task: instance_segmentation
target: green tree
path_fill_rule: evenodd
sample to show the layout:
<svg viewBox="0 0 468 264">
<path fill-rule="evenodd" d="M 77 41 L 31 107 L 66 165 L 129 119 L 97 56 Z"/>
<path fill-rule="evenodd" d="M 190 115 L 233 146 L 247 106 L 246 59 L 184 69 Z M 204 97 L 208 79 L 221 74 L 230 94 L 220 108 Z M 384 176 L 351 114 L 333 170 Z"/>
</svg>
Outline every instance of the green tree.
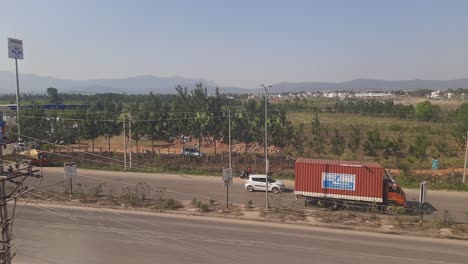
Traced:
<svg viewBox="0 0 468 264">
<path fill-rule="evenodd" d="M 345 149 L 345 138 L 340 134 L 338 129 L 336 127 L 334 133 L 334 134 L 330 141 L 332 149 L 332 151 L 335 155 L 340 156 L 344 153 Z"/>
<path fill-rule="evenodd" d="M 466 145 L 466 136 L 468 129 L 468 103 L 466 102 L 462 104 L 461 104 L 459 108 L 455 110 L 451 117 L 455 120 L 454 124 L 452 128 L 452 135 L 455 139 L 460 150 L 461 148 L 463 151 Z"/>
<path fill-rule="evenodd" d="M 394 157 L 396 162 L 399 167 L 402 159 L 405 155 L 404 150 L 406 149 L 405 144 L 400 136 L 399 136 L 395 139 L 391 139 L 387 137 L 383 140 L 382 146 L 383 150 L 382 152 L 384 159 L 388 160 L 389 158 Z"/>
<path fill-rule="evenodd" d="M 25 109 L 21 111 L 20 125 L 21 129 L 21 133 L 20 137 L 24 139 L 28 140 L 27 136 L 28 137 L 36 139 L 45 140 L 49 140 L 48 136 L 51 130 L 50 125 L 48 120 L 47 122 L 47 116 L 44 109 L 38 108 L 34 108 L 29 109 Z M 26 138 L 23 137 L 26 136 Z"/>
<path fill-rule="evenodd" d="M 293 145 L 300 156 L 304 155 L 304 146 L 307 139 L 305 136 L 304 129 L 305 126 L 304 123 L 300 123 L 298 127 L 295 129 L 294 130 L 294 135 L 292 139 Z"/>
<path fill-rule="evenodd" d="M 359 126 L 355 124 L 354 124 L 350 126 L 351 132 L 350 139 L 348 143 L 348 147 L 352 152 L 356 159 L 360 151 L 361 145 L 361 130 Z"/>
<path fill-rule="evenodd" d="M 428 156 L 427 151 L 430 145 L 430 143 L 428 140 L 427 136 L 424 134 L 419 134 L 415 139 L 414 143 L 410 146 L 409 151 L 410 154 L 420 161 L 420 165 L 421 169 L 422 167 L 423 162 L 427 160 Z"/>
<path fill-rule="evenodd" d="M 214 153 L 216 157 L 217 151 L 217 143 L 216 145 L 217 140 L 221 139 L 223 130 L 226 126 L 228 119 L 223 117 L 222 108 L 222 100 L 219 91 L 218 86 L 215 91 L 215 95 L 209 98 L 208 106 L 209 116 L 208 122 L 206 125 L 206 129 L 208 130 L 208 134 L 212 137 L 214 145 Z"/>
<path fill-rule="evenodd" d="M 425 100 L 427 101 L 423 101 L 417 104 L 415 108 L 415 114 L 417 119 L 423 121 L 429 121 L 433 119 L 435 112 L 435 111 L 432 104 L 429 101 Z"/>
<path fill-rule="evenodd" d="M 368 131 L 366 140 L 364 143 L 364 150 L 367 156 L 374 157 L 378 157 L 379 155 L 380 149 L 381 151 L 383 147 L 383 143 L 379 131 L 376 127 L 375 129 Z"/>
<path fill-rule="evenodd" d="M 62 101 L 58 95 L 58 90 L 56 88 L 50 87 L 48 88 L 47 88 L 46 92 L 49 99 L 50 103 L 55 104 L 61 104 L 62 102 Z"/>
<path fill-rule="evenodd" d="M 327 133 L 328 135 L 326 128 L 324 128 L 321 124 L 320 119 L 316 113 L 311 123 L 311 128 L 312 136 L 311 143 L 310 143 L 314 151 L 318 154 L 325 154 L 325 150 L 326 144 L 325 140 Z"/>
<path fill-rule="evenodd" d="M 103 106 L 104 109 L 100 112 L 99 120 L 102 124 L 102 132 L 105 136 L 108 141 L 108 151 L 111 152 L 111 137 L 119 135 L 122 131 L 122 125 L 120 117 L 123 109 L 122 104 L 114 102 L 110 98 L 104 101 Z"/>
<path fill-rule="evenodd" d="M 82 137 L 82 138 L 93 141 L 92 142 L 92 152 L 94 152 L 95 148 L 95 139 L 101 135 L 102 135 L 102 122 L 100 122 L 99 118 L 99 114 L 97 110 L 97 106 L 91 106 L 91 107 L 87 109 L 85 114 L 84 119 L 81 120 L 80 127 L 80 133 Z"/>
</svg>

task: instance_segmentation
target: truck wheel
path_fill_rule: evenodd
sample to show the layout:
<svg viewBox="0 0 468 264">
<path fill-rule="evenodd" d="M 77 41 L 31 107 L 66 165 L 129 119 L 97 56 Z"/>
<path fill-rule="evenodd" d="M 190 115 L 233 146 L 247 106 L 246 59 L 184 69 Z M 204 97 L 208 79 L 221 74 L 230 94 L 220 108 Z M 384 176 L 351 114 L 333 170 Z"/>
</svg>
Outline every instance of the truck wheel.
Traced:
<svg viewBox="0 0 468 264">
<path fill-rule="evenodd" d="M 395 214 L 396 209 L 394 205 L 390 205 L 386 207 L 386 213 L 391 214 Z"/>
<path fill-rule="evenodd" d="M 254 190 L 253 186 L 249 186 L 251 185 L 247 186 L 247 190 L 250 192 L 253 192 Z"/>
<path fill-rule="evenodd" d="M 275 194 L 277 194 L 281 191 L 277 188 L 275 186 L 273 189 L 272 187 L 272 192 Z"/>
</svg>

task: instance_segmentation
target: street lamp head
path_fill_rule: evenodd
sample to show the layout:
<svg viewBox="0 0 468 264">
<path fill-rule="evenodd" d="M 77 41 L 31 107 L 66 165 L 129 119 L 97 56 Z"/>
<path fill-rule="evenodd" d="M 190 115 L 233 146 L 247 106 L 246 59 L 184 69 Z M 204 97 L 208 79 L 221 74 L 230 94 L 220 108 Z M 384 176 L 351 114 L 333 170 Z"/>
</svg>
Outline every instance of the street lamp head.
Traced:
<svg viewBox="0 0 468 264">
<path fill-rule="evenodd" d="M 263 84 L 259 85 L 264 88 L 266 91 L 267 89 L 272 87 L 272 85 L 267 86 Z"/>
</svg>

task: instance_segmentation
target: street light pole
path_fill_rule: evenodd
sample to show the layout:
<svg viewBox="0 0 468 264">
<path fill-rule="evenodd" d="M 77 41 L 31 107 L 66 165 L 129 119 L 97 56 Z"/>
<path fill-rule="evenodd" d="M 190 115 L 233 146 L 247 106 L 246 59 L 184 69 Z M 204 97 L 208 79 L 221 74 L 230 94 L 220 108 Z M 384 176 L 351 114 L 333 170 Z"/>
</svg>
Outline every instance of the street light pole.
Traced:
<svg viewBox="0 0 468 264">
<path fill-rule="evenodd" d="M 21 132 L 20 129 L 20 95 L 19 86 L 18 67 L 18 63 L 16 58 L 15 57 L 16 75 L 16 84 L 17 88 L 16 93 L 16 99 L 17 105 L 16 103 L 17 109 L 17 114 L 16 119 L 17 125 L 18 143 L 19 144 Z"/>
<path fill-rule="evenodd" d="M 465 183 L 466 175 L 467 162 L 468 154 L 468 130 L 466 133 L 466 139 L 465 154 L 464 169 L 463 173 L 463 177 L 462 182 Z"/>
<path fill-rule="evenodd" d="M 264 88 L 265 92 L 265 141 L 264 139 L 265 143 L 265 173 L 266 179 L 265 177 L 266 182 L 265 199 L 265 209 L 267 210 L 269 209 L 268 202 L 268 177 L 269 167 L 268 154 L 267 131 L 267 113 L 268 93 L 268 88 L 269 88 L 273 87 L 271 85 L 267 86 L 264 85 L 264 84 L 260 85 Z"/>
</svg>

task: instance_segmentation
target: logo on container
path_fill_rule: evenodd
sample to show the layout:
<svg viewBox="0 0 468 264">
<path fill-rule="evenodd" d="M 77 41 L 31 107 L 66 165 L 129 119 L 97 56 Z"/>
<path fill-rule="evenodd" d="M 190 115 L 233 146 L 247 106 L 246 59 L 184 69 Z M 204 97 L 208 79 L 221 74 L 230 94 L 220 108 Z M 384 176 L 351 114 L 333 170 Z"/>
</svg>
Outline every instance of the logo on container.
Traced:
<svg viewBox="0 0 468 264">
<path fill-rule="evenodd" d="M 326 172 L 322 172 L 322 188 L 332 189 L 345 190 L 355 190 L 355 175 L 353 174 L 331 173 Z"/>
</svg>

